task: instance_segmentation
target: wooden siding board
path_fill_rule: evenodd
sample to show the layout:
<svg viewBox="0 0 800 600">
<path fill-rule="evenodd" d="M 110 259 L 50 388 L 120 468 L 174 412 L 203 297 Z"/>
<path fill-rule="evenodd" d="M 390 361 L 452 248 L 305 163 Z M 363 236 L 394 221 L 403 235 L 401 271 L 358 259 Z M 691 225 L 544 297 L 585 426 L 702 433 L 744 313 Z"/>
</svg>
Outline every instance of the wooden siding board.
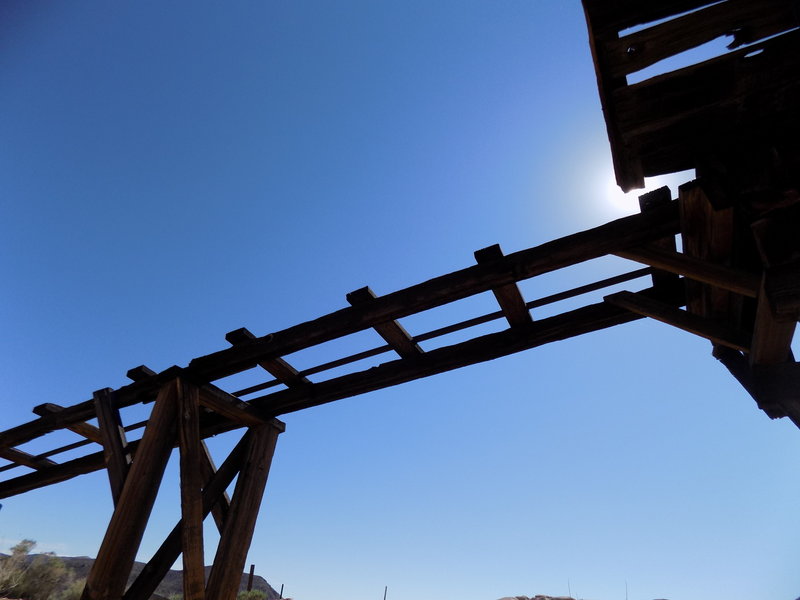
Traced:
<svg viewBox="0 0 800 600">
<path fill-rule="evenodd" d="M 687 14 L 682 16 L 606 42 L 603 47 L 608 73 L 613 77 L 621 77 L 645 68 L 665 59 L 696 47 L 725 35 L 732 36 L 731 46 L 736 47 L 745 43 L 750 44 L 798 26 L 794 0 L 728 0 Z"/>
<path fill-rule="evenodd" d="M 711 4 L 715 0 L 661 0 L 657 2 L 637 0 L 583 0 L 585 11 L 595 26 L 604 31 L 619 31 L 666 18 Z"/>
</svg>

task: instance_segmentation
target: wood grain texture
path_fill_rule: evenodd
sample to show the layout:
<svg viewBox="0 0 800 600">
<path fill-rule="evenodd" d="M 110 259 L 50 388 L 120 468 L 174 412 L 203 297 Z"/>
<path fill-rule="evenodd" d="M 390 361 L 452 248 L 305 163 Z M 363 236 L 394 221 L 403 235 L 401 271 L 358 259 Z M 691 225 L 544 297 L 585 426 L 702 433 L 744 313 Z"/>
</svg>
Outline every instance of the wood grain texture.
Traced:
<svg viewBox="0 0 800 600">
<path fill-rule="evenodd" d="M 58 465 L 54 461 L 44 458 L 40 458 L 15 448 L 0 448 L 0 457 L 17 464 L 38 470 L 49 468 Z"/>
<path fill-rule="evenodd" d="M 214 479 L 217 471 L 213 458 L 206 444 L 203 440 L 201 443 L 201 458 L 200 467 L 204 483 L 203 487 L 205 491 Z M 211 513 L 216 525 L 218 532 L 222 532 L 229 508 L 230 504 L 230 499 L 227 492 L 223 492 L 216 503 L 211 507 Z"/>
<path fill-rule="evenodd" d="M 715 264 L 683 254 L 668 250 L 655 246 L 638 247 L 616 253 L 616 255 L 624 258 L 687 277 L 696 281 L 704 283 L 745 296 L 754 298 L 758 295 L 759 283 L 759 276 L 754 274 Z"/>
<path fill-rule="evenodd" d="M 99 428 L 84 422 L 77 422 L 66 426 L 65 428 L 91 441 L 102 445 L 103 441 Z M 63 406 L 53 403 L 45 403 L 34 407 L 33 412 L 41 417 L 50 414 L 59 413 L 64 410 Z"/>
<path fill-rule="evenodd" d="M 180 458 L 181 522 L 181 540 L 183 572 L 183 600 L 205 600 L 204 542 L 203 537 L 203 522 L 204 518 L 202 490 L 204 484 L 202 464 L 206 458 L 202 452 L 199 422 L 200 400 L 198 387 L 180 378 L 177 382 L 178 425 L 178 435 Z"/>
<path fill-rule="evenodd" d="M 744 334 L 712 320 L 703 318 L 681 310 L 640 294 L 623 291 L 605 297 L 605 301 L 610 304 L 659 321 L 705 338 L 713 342 L 736 350 L 749 351 L 749 342 Z"/>
<path fill-rule="evenodd" d="M 281 357 L 273 357 L 262 360 L 257 365 L 268 372 L 280 382 L 290 387 L 310 384 L 310 381 L 304 376 L 300 375 L 296 369 Z M 240 345 L 249 343 L 256 339 L 255 335 L 245 328 L 241 328 L 230 332 L 225 336 L 226 340 L 233 345 Z"/>
<path fill-rule="evenodd" d="M 218 600 L 235 600 L 250 545 L 278 436 L 284 430 L 273 423 L 251 428 L 250 446 L 236 484 L 228 517 L 217 550 L 206 589 L 206 597 Z"/>
<path fill-rule="evenodd" d="M 235 347 L 193 359 L 187 369 L 199 379 L 214 380 L 254 366 L 264 358 L 287 354 L 368 328 L 377 323 L 400 318 L 454 301 L 510 283 L 522 280 L 678 233 L 679 229 L 677 202 L 646 213 L 628 216 L 595 228 L 558 239 L 527 250 L 511 253 L 493 265 L 475 265 L 377 298 L 369 305 L 343 309 L 316 319 L 259 338 L 247 346 Z M 21 432 L 13 431 L 5 438 L 0 433 L 0 446 L 8 439 L 19 439 Z"/>
<path fill-rule="evenodd" d="M 398 355 L 404 358 L 411 358 L 416 357 L 422 354 L 422 350 L 412 338 L 412 337 L 398 321 L 394 320 L 374 324 L 373 327 L 376 331 Z M 347 294 L 346 299 L 353 306 L 367 306 L 375 300 L 376 296 L 372 290 L 368 287 L 364 287 Z"/>
<path fill-rule="evenodd" d="M 123 487 L 128 474 L 131 462 L 131 457 L 125 432 L 118 409 L 116 405 L 113 390 L 106 388 L 93 393 L 98 422 L 102 441 L 104 458 L 114 504 L 116 506 L 122 493 Z"/>
<path fill-rule="evenodd" d="M 516 283 L 511 283 L 491 289 L 506 319 L 511 327 L 517 327 L 529 324 L 532 320 L 531 314 L 519 289 Z M 499 245 L 493 245 L 475 252 L 474 255 L 478 264 L 487 264 L 502 259 L 503 253 Z"/>
<path fill-rule="evenodd" d="M 608 71 L 613 76 L 624 76 L 650 66 L 662 60 L 694 48 L 724 35 L 731 36 L 731 46 L 736 47 L 746 43 L 752 43 L 798 26 L 794 0 L 727 0 L 609 41 L 603 47 L 608 59 Z"/>
<path fill-rule="evenodd" d="M 163 387 L 159 394 L 116 507 L 88 578 L 81 600 L 118 600 L 122 595 L 144 532 L 175 439 L 176 419 L 176 385 L 174 381 Z"/>
</svg>

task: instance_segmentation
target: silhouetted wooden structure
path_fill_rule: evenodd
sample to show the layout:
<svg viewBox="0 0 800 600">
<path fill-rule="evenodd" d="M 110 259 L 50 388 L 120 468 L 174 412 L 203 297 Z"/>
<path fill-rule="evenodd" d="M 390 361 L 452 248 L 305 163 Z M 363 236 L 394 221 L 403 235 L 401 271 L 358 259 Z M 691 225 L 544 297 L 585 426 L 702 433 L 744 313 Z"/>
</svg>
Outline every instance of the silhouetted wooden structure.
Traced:
<svg viewBox="0 0 800 600">
<path fill-rule="evenodd" d="M 349 307 L 268 335 L 256 336 L 243 328 L 226 334 L 230 347 L 157 374 L 141 366 L 129 371 L 130 385 L 95 392 L 92 399 L 67 407 L 47 403 L 33 409 L 38 418 L 0 433 L 1 471 L 10 474 L 0 484 L 0 499 L 102 469 L 107 470 L 115 509 L 84 593 L 84 600 L 146 600 L 174 561 L 183 555 L 186 600 L 235 598 L 278 435 L 284 430 L 278 416 L 648 317 L 711 340 L 714 354 L 772 418 L 787 416 L 800 427 L 800 372 L 789 348 L 800 309 L 798 151 L 792 143 L 798 132 L 798 40 L 796 3 L 779 1 L 661 2 L 583 0 L 618 180 L 623 189 L 640 186 L 645 176 L 695 167 L 698 179 L 681 187 L 675 200 L 666 187 L 641 197 L 641 213 L 506 256 L 497 245 L 475 252 L 476 264 L 386 295 L 362 288 L 347 295 Z M 180 454 L 181 519 L 134 583 L 124 589 L 169 456 L 177 446 Z M 530 301 L 523 297 L 517 282 L 607 255 L 616 255 L 645 266 Z M 741 49 L 630 85 L 627 75 L 730 31 Z M 499 309 L 465 321 L 446 322 L 426 332 L 408 331 L 399 320 L 487 292 L 493 293 Z M 326 343 L 370 328 L 382 338 L 381 344 L 344 357 L 328 350 Z M 241 440 L 217 469 L 202 440 L 231 430 L 244 430 Z M 208 581 L 204 581 L 202 522 L 211 513 L 222 535 Z M 537 308 L 614 287 L 615 291 L 600 300 L 544 318 L 537 317 Z M 33 455 L 21 447 L 56 430 L 72 430 L 76 442 Z M 285 357 L 313 346 L 328 358 L 298 372 Z M 119 411 L 136 404 L 153 405 L 146 421 L 124 425 Z M 242 373 L 264 373 L 261 383 L 236 390 L 228 377 Z M 478 334 L 475 327 L 494 322 L 497 331 Z M 466 340 L 448 343 L 443 338 L 457 332 Z M 69 451 L 79 456 L 58 462 L 54 458 Z M 231 499 L 225 492 L 235 477 L 238 481 Z M 138 440 L 127 437 L 143 429 Z"/>
</svg>

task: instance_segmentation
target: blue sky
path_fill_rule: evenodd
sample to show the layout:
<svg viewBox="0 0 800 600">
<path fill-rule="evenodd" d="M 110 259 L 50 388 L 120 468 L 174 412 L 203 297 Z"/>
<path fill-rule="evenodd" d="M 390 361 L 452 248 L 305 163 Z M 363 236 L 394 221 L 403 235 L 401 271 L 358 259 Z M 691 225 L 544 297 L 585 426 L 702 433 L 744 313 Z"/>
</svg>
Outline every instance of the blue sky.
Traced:
<svg viewBox="0 0 800 600">
<path fill-rule="evenodd" d="M 422 2 L 212 2 L 38 3 L 8 0 L 0 5 L 0 137 L 0 271 L 5 291 L 0 297 L 0 379 L 4 428 L 29 420 L 35 404 L 83 402 L 96 388 L 124 386 L 126 369 L 144 363 L 157 371 L 225 347 L 224 333 L 244 325 L 260 336 L 343 307 L 346 293 L 369 284 L 379 295 L 472 264 L 475 250 L 498 242 L 509 253 L 636 211 L 636 201 L 616 194 L 581 6 L 577 0 Z M 644 321 L 286 417 L 248 563 L 296 600 L 376 599 L 389 587 L 389 598 L 491 600 L 507 595 L 564 594 L 599 600 L 629 599 L 794 598 L 799 594 L 800 521 L 795 505 L 800 492 L 800 436 L 790 421 L 770 421 L 710 355 L 711 344 L 658 323 Z M 0 549 L 25 536 L 62 555 L 95 555 L 112 509 L 105 475 L 97 473 L 2 501 Z M 177 478 L 172 464 L 139 556 L 145 560 L 178 518 Z M 523 283 L 528 300 L 618 269 L 620 262 L 604 261 L 580 270 Z M 211 443 L 220 458 L 234 441 L 222 438 Z M 407 320 L 412 334 L 428 328 L 423 321 Z M 482 297 L 463 311 L 492 306 Z"/>
</svg>

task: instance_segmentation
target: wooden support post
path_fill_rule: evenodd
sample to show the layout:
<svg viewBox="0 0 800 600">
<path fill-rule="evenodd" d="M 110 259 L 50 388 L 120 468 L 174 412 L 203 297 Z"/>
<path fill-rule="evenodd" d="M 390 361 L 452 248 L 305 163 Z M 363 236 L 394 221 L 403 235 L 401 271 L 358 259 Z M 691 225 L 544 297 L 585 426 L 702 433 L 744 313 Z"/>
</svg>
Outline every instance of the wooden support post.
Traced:
<svg viewBox="0 0 800 600">
<path fill-rule="evenodd" d="M 232 600 L 236 597 L 259 510 L 278 436 L 284 429 L 283 424 L 278 421 L 251 428 L 252 438 L 244 464 L 238 478 L 231 504 L 230 512 L 218 546 L 206 589 L 206 597 L 216 600 Z"/>
<path fill-rule="evenodd" d="M 113 500 L 115 507 L 118 503 L 131 463 L 131 458 L 124 429 L 118 409 L 114 401 L 114 391 L 108 388 L 94 392 L 93 396 L 102 442 L 105 462 Z"/>
<path fill-rule="evenodd" d="M 254 577 L 255 565 L 251 564 L 247 583 L 247 587 L 246 589 L 248 592 L 252 590 L 253 581 Z"/>
<path fill-rule="evenodd" d="M 87 578 L 82 600 L 119 600 L 122 595 L 152 509 L 163 474 L 175 440 L 176 402 L 176 384 L 174 380 L 162 386 L 155 403 L 149 421 L 137 450 L 129 473 L 93 566 Z"/>
<path fill-rule="evenodd" d="M 759 295 L 753 329 L 750 357 L 750 365 L 764 365 L 779 364 L 785 362 L 790 358 L 791 345 L 796 325 L 795 319 L 780 320 L 775 317 L 763 283 Z"/>
<path fill-rule="evenodd" d="M 705 189 L 697 180 L 680 186 L 679 191 L 679 202 L 681 217 L 681 236 L 683 252 L 686 256 L 706 264 L 729 267 L 734 244 L 734 211 L 732 207 L 716 208 L 706 193 Z M 754 298 L 758 288 L 758 275 L 751 275 L 746 287 L 750 289 L 750 293 L 719 285 L 725 278 L 735 282 L 734 277 L 726 278 L 723 273 L 722 278 L 706 279 L 686 274 L 692 280 L 687 283 L 687 310 L 696 315 L 713 318 L 724 314 L 732 317 L 729 322 L 733 325 L 739 325 L 739 313 L 741 309 L 741 299 L 731 297 L 729 290 Z"/>
<path fill-rule="evenodd" d="M 672 201 L 672 194 L 669 187 L 665 186 L 658 189 L 643 194 L 638 197 L 640 211 L 645 212 L 656 209 L 661 206 L 668 204 Z M 680 285 L 680 279 L 677 274 L 659 269 L 655 269 L 651 275 L 654 289 L 659 293 L 668 295 Z M 651 246 L 656 247 L 662 250 L 673 253 L 676 252 L 676 245 L 675 236 L 673 235 L 652 242 Z"/>
<path fill-rule="evenodd" d="M 202 490 L 203 482 L 201 466 L 204 458 L 201 452 L 201 444 L 199 422 L 199 391 L 196 386 L 179 378 L 177 393 L 179 416 L 178 436 L 180 452 L 180 479 L 182 518 L 183 600 L 204 600 L 205 586 L 203 531 L 203 513 Z"/>
<path fill-rule="evenodd" d="M 517 284 L 512 283 L 493 288 L 492 291 L 506 319 L 511 327 L 526 326 L 532 322 L 532 318 Z M 476 251 L 474 255 L 477 263 L 483 265 L 502 259 L 504 255 L 499 245 L 495 245 Z"/>
<path fill-rule="evenodd" d="M 207 489 L 216 474 L 216 468 L 212 457 L 205 442 L 201 441 L 201 456 L 200 467 L 203 480 L 203 490 Z M 223 492 L 219 499 L 211 508 L 211 513 L 220 535 L 222 532 L 224 525 L 230 506 L 230 499 L 227 492 Z"/>
<path fill-rule="evenodd" d="M 776 211 L 775 215 L 761 219 L 752 228 L 765 272 L 761 283 L 753 329 L 753 337 L 750 364 L 771 365 L 786 362 L 791 354 L 791 345 L 797 321 L 800 316 L 800 259 L 800 244 L 795 229 L 800 212 L 800 204 L 786 209 Z"/>
<path fill-rule="evenodd" d="M 421 348 L 414 342 L 412 338 L 399 322 L 395 320 L 391 320 L 381 323 L 375 324 L 373 327 L 378 334 L 388 343 L 397 354 L 403 358 L 412 358 L 419 357 L 423 352 Z M 373 302 L 377 297 L 369 287 L 364 287 L 347 294 L 347 301 L 353 306 L 366 306 Z"/>
<path fill-rule="evenodd" d="M 122 600 L 148 600 L 154 592 L 180 554 L 182 541 L 182 529 L 183 521 L 180 520 L 125 593 Z M 219 468 L 214 474 L 203 490 L 203 514 L 205 517 L 224 495 L 226 490 L 240 470 L 250 444 L 251 434 L 246 432 Z"/>
</svg>

